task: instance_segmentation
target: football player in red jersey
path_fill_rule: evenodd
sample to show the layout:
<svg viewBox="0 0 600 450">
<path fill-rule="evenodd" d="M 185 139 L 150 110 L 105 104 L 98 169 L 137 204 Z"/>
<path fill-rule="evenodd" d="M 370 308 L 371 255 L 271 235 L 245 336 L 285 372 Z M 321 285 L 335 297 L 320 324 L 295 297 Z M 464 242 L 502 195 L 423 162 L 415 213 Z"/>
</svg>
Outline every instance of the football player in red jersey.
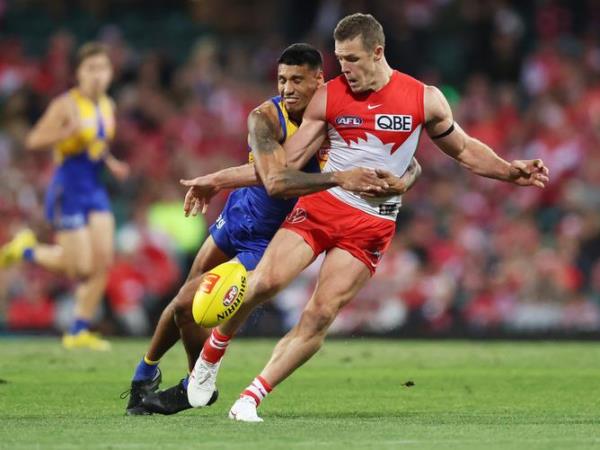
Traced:
<svg viewBox="0 0 600 450">
<path fill-rule="evenodd" d="M 193 210 L 200 192 L 204 192 L 199 208 L 203 209 L 212 196 L 222 189 L 232 186 L 245 187 L 231 192 L 219 218 L 209 229 L 210 235 L 200 249 L 186 282 L 162 313 L 147 351 L 136 366 L 129 389 L 123 396 L 130 396 L 125 410 L 127 415 L 143 415 L 151 413 L 172 414 L 192 407 L 187 398 L 188 376 L 184 377 L 179 383 L 164 390 L 156 391 L 161 379 L 160 360 L 181 337 L 186 352 L 191 371 L 210 331 L 195 323 L 192 311 L 195 293 L 209 270 L 224 262 L 234 258 L 251 272 L 262 256 L 270 240 L 295 205 L 297 196 L 337 186 L 361 192 L 365 189 L 375 195 L 379 185 L 387 186 L 372 169 L 356 168 L 350 171 L 324 174 L 320 172 L 321 160 L 313 157 L 306 165 L 288 171 L 289 181 L 278 190 L 266 190 L 257 178 L 250 153 L 250 163 L 193 179 L 193 187 L 186 197 L 185 207 L 188 213 Z M 307 44 L 297 43 L 286 48 L 277 61 L 277 80 L 279 95 L 266 100 L 251 113 L 248 127 L 249 141 L 252 147 L 277 147 L 283 152 L 281 145 L 297 131 L 307 105 L 315 92 L 323 83 L 322 60 L 319 50 Z M 420 167 L 416 161 L 406 175 L 393 181 L 407 190 L 414 184 Z M 214 335 L 210 337 L 215 345 L 220 345 L 218 336 Z M 218 394 L 215 390 L 212 397 L 214 402 Z"/>
<path fill-rule="evenodd" d="M 385 39 L 382 27 L 372 15 L 354 14 L 341 19 L 334 32 L 335 52 L 343 73 L 319 89 L 308 106 L 300 130 L 284 145 L 288 162 L 305 161 L 312 156 L 309 150 L 329 138 L 329 158 L 323 172 L 335 172 L 358 166 L 375 168 L 384 178 L 402 174 L 408 167 L 423 129 L 442 151 L 476 174 L 524 186 L 544 187 L 549 180 L 548 170 L 540 159 L 506 162 L 485 144 L 467 135 L 454 120 L 448 102 L 441 92 L 391 68 L 384 56 Z M 241 309 L 234 317 L 212 333 L 219 339 L 208 339 L 190 377 L 187 396 L 194 405 L 206 403 L 214 389 L 219 364 L 228 343 L 253 307 L 270 298 L 286 286 L 322 252 L 326 252 L 315 291 L 307 304 L 298 324 L 277 344 L 267 365 L 245 390 L 230 410 L 230 419 L 252 422 L 262 421 L 255 410 L 266 395 L 318 351 L 332 322 L 340 309 L 352 299 L 374 272 L 381 257 L 388 247 L 395 231 L 395 218 L 401 200 L 390 183 L 387 198 L 367 198 L 335 188 L 301 198 L 271 242 L 249 281 L 247 296 Z M 289 170 L 275 149 L 259 145 L 254 147 L 257 170 L 268 190 L 287 184 Z"/>
</svg>

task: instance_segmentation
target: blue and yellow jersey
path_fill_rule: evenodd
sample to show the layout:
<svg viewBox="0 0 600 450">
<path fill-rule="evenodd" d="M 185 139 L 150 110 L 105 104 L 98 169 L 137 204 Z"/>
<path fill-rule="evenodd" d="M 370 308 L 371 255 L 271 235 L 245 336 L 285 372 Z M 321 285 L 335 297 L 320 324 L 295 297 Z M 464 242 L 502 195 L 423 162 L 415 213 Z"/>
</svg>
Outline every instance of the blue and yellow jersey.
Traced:
<svg viewBox="0 0 600 450">
<path fill-rule="evenodd" d="M 97 103 L 79 93 L 78 89 L 72 89 L 67 94 L 75 103 L 81 126 L 77 134 L 66 139 L 58 143 L 54 148 L 55 160 L 59 165 L 68 158 L 82 153 L 86 153 L 91 161 L 98 161 L 103 157 L 108 147 L 108 142 L 114 137 L 115 131 L 115 120 L 112 102 L 108 96 L 101 97 Z"/>
<path fill-rule="evenodd" d="M 243 188 L 236 198 L 247 203 L 248 207 L 248 214 L 253 224 L 253 233 L 259 236 L 272 236 L 286 216 L 291 211 L 297 200 L 296 198 L 288 199 L 274 198 L 270 197 L 263 186 L 257 186 L 255 187 Z M 270 99 L 277 111 L 282 132 L 282 138 L 280 141 L 281 145 L 294 134 L 300 126 L 292 121 L 289 116 L 284 103 L 279 95 Z M 317 155 L 314 155 L 302 170 L 313 173 L 320 172 L 321 168 L 320 162 Z M 249 162 L 253 163 L 253 156 L 250 150 L 249 158 Z"/>
<path fill-rule="evenodd" d="M 287 111 L 283 100 L 280 95 L 272 98 L 270 100 L 274 105 L 277 111 L 280 125 L 282 132 L 282 138 L 279 143 L 282 144 L 298 130 L 299 126 L 291 120 Z M 319 164 L 319 169 L 323 169 L 327 159 L 327 155 L 323 150 L 319 150 L 315 157 Z M 315 167 L 311 166 L 312 161 L 310 161 L 308 171 L 306 167 L 304 171 L 315 172 Z M 250 148 L 249 159 L 249 163 L 254 163 L 254 158 Z"/>
<path fill-rule="evenodd" d="M 115 133 L 115 121 L 113 105 L 111 99 L 106 95 L 100 98 L 97 103 L 84 96 L 75 88 L 66 93 L 74 102 L 79 119 L 80 126 L 76 134 L 56 144 L 54 148 L 54 158 L 58 168 L 57 175 L 62 177 L 65 182 L 69 181 L 76 185 L 97 184 L 100 170 L 103 164 L 103 159 L 108 149 L 108 145 Z"/>
</svg>

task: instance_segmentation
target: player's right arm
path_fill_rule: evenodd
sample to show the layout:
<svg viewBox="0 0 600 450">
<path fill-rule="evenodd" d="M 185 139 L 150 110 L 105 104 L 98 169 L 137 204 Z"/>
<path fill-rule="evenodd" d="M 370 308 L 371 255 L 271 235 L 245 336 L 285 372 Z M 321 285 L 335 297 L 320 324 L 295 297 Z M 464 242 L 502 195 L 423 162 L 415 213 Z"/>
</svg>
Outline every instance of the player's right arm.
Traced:
<svg viewBox="0 0 600 450">
<path fill-rule="evenodd" d="M 326 136 L 325 119 L 326 88 L 320 88 L 309 104 L 304 114 L 302 123 L 298 131 L 285 144 L 285 151 L 279 142 L 279 134 L 280 130 L 278 118 L 272 106 L 265 103 L 251 113 L 248 120 L 249 140 L 254 155 L 256 171 L 270 196 L 284 198 L 301 196 L 339 186 L 347 190 L 356 192 L 371 191 L 376 192 L 387 187 L 387 183 L 378 177 L 373 169 L 357 168 L 346 172 L 307 173 L 300 170 L 316 152 Z"/>
<path fill-rule="evenodd" d="M 70 98 L 66 95 L 63 95 L 53 100 L 52 100 L 45 112 L 26 137 L 25 146 L 27 150 L 44 150 L 51 147 L 74 134 L 79 126 L 75 106 Z"/>
<path fill-rule="evenodd" d="M 305 113 L 301 127 L 291 138 L 290 156 L 287 155 L 288 148 L 284 149 L 280 143 L 282 132 L 277 112 L 271 102 L 266 102 L 251 112 L 248 118 L 249 144 L 253 151 L 254 165 L 250 165 L 227 169 L 190 180 L 180 180 L 181 184 L 189 187 L 184 202 L 185 215 L 195 215 L 199 210 L 205 212 L 209 202 L 220 189 L 245 187 L 262 183 L 270 196 L 287 198 L 300 196 L 338 186 L 354 192 L 368 192 L 376 194 L 388 189 L 388 182 L 371 169 L 357 168 L 342 172 L 316 173 L 305 173 L 300 170 L 317 151 L 324 138 L 324 103 L 322 107 L 323 120 L 318 120 L 321 104 L 311 101 Z"/>
</svg>

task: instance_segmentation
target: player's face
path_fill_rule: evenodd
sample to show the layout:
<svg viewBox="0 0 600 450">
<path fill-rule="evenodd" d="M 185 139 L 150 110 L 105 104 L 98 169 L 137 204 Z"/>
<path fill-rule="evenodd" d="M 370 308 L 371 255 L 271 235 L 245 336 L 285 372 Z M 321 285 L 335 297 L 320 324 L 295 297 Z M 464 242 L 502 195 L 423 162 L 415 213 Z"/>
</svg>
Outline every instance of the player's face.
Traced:
<svg viewBox="0 0 600 450">
<path fill-rule="evenodd" d="M 77 73 L 77 78 L 80 88 L 90 95 L 95 96 L 100 96 L 106 92 L 112 80 L 113 71 L 111 62 L 106 54 L 96 54 L 88 57 L 84 59 L 78 68 Z"/>
<path fill-rule="evenodd" d="M 352 39 L 343 41 L 335 41 L 335 54 L 341 67 L 341 71 L 345 77 L 352 91 L 356 93 L 368 91 L 374 82 L 376 71 L 376 65 L 383 55 L 383 46 L 378 46 L 373 50 L 368 50 L 364 47 L 361 35 Z"/>
<path fill-rule="evenodd" d="M 324 83 L 322 70 L 318 69 L 312 69 L 307 65 L 293 65 L 279 64 L 278 69 L 278 91 L 282 98 L 286 108 L 289 113 L 302 113 L 306 108 L 316 90 Z"/>
</svg>

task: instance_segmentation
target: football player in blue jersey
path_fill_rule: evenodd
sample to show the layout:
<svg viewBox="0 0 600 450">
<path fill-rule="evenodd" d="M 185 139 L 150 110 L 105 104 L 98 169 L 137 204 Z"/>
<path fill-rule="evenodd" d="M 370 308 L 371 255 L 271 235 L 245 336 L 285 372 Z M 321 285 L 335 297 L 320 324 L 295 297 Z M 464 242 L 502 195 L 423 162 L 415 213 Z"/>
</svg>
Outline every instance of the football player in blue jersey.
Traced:
<svg viewBox="0 0 600 450">
<path fill-rule="evenodd" d="M 130 171 L 128 165 L 115 159 L 108 149 L 115 132 L 114 101 L 106 94 L 112 78 L 112 67 L 107 50 L 102 44 L 92 42 L 82 46 L 77 55 L 77 86 L 54 99 L 27 137 L 26 148 L 33 151 L 53 149 L 56 168 L 45 198 L 45 215 L 56 231 L 57 245 L 38 244 L 32 230 L 23 230 L 0 250 L 0 267 L 6 267 L 21 260 L 27 260 L 80 281 L 75 293 L 76 299 L 74 321 L 62 341 L 65 348 L 84 348 L 96 350 L 109 350 L 110 343 L 88 330 L 102 299 L 113 254 L 114 219 L 105 186 L 101 179 L 101 172 L 106 166 L 117 179 L 125 179 Z"/>
<path fill-rule="evenodd" d="M 284 184 L 278 180 L 258 180 L 250 152 L 249 164 L 224 170 L 187 182 L 191 187 L 186 196 L 185 209 L 187 214 L 206 207 L 212 196 L 222 189 L 241 184 L 249 186 L 232 191 L 224 208 L 217 220 L 209 229 L 210 235 L 200 249 L 185 284 L 162 314 L 148 350 L 136 368 L 129 391 L 130 397 L 126 410 L 129 415 L 157 413 L 172 414 L 191 407 L 187 399 L 187 376 L 176 385 L 163 391 L 155 392 L 161 377 L 158 364 L 163 355 L 181 338 L 188 357 L 188 370 L 192 369 L 210 332 L 198 326 L 192 316 L 193 297 L 202 280 L 202 274 L 227 260 L 236 259 L 249 271 L 255 268 L 271 239 L 288 213 L 292 210 L 298 196 L 338 186 L 351 191 L 374 194 L 387 187 L 386 182 L 381 180 L 373 170 L 361 168 L 339 173 L 334 180 L 320 172 L 321 157 L 312 158 L 302 170 L 293 170 L 289 179 Z M 278 60 L 278 89 L 280 95 L 267 100 L 250 114 L 248 124 L 250 146 L 281 146 L 299 127 L 305 109 L 313 95 L 324 82 L 320 52 L 308 44 L 293 44 L 284 51 Z M 209 403 L 213 403 L 218 395 L 215 390 Z M 202 187 L 200 178 L 207 182 Z"/>
</svg>

